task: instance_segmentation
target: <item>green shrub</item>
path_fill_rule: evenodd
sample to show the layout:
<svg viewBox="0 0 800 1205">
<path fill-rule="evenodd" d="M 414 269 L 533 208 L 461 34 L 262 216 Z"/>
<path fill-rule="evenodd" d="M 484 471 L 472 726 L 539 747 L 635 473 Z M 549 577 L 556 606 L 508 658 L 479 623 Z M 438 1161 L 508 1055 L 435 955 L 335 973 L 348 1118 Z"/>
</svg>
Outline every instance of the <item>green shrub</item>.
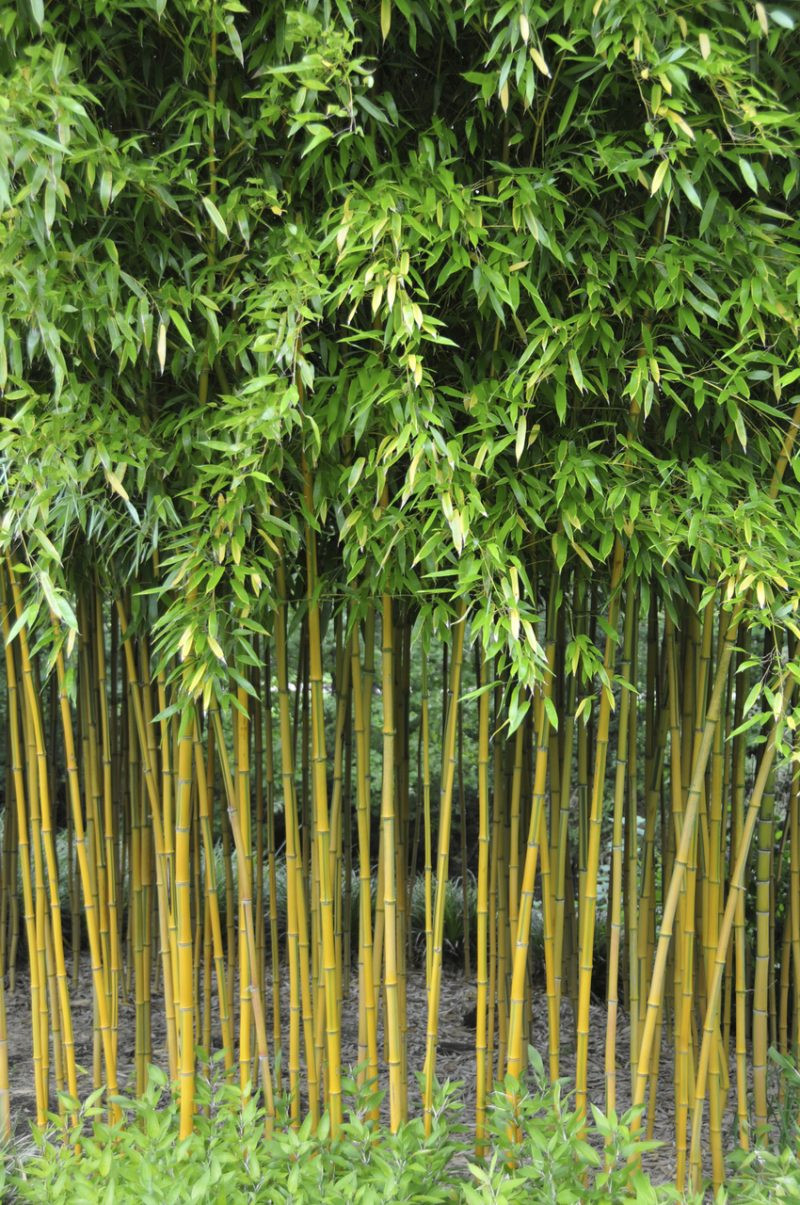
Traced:
<svg viewBox="0 0 800 1205">
<path fill-rule="evenodd" d="M 535 1201 L 539 1205 L 564 1205 L 571 1202 L 611 1203 L 628 1200 L 647 1203 L 681 1200 L 671 1186 L 654 1187 L 634 1162 L 634 1157 L 660 1147 L 660 1143 L 634 1137 L 631 1130 L 634 1114 L 628 1113 L 620 1120 L 593 1107 L 593 1123 L 586 1127 L 580 1115 L 569 1107 L 569 1098 L 564 1096 L 561 1084 L 549 1085 L 539 1053 L 530 1050 L 530 1075 L 523 1085 L 510 1080 L 492 1098 L 490 1114 L 493 1154 L 487 1166 L 471 1163 L 470 1168 L 474 1183 L 463 1188 L 466 1205 L 528 1201 Z"/>
<path fill-rule="evenodd" d="M 431 1134 L 426 1136 L 421 1118 L 407 1123 L 392 1136 L 369 1119 L 378 1096 L 345 1084 L 352 1104 L 339 1140 L 331 1142 L 325 1117 L 314 1135 L 308 1120 L 296 1132 L 289 1128 L 285 1101 L 281 1102 L 273 1137 L 264 1138 L 263 1113 L 255 1096 L 243 1106 L 239 1088 L 220 1079 L 218 1061 L 198 1085 L 198 1112 L 194 1135 L 181 1142 L 178 1137 L 178 1106 L 162 1072 L 152 1067 L 146 1092 L 140 1100 L 119 1098 L 122 1120 L 110 1126 L 97 1093 L 79 1109 L 77 1125 L 54 1116 L 47 1131 L 34 1130 L 34 1153 L 8 1153 L 0 1165 L 0 1200 L 12 1202 L 36 1202 L 48 1205 L 242 1205 L 248 1203 L 307 1205 L 445 1205 L 502 1205 L 529 1201 L 541 1205 L 612 1205 L 627 1201 L 650 1205 L 672 1202 L 701 1205 L 703 1196 L 681 1195 L 671 1186 L 653 1185 L 634 1159 L 659 1145 L 632 1135 L 633 1115 L 604 1117 L 596 1108 L 585 1132 L 561 1085 L 549 1086 L 539 1055 L 531 1051 L 531 1071 L 524 1083 L 509 1081 L 491 1098 L 491 1151 L 485 1160 L 474 1159 L 469 1133 L 459 1120 L 458 1084 L 438 1088 Z M 800 1163 L 788 1148 L 784 1153 L 738 1152 L 730 1159 L 730 1183 L 714 1197 L 715 1205 L 758 1205 L 769 1202 L 800 1202 Z"/>
<path fill-rule="evenodd" d="M 454 1106 L 450 1089 L 439 1093 L 435 1125 L 427 1138 L 421 1119 L 407 1123 L 396 1135 L 382 1134 L 367 1117 L 373 1099 L 362 1094 L 352 1109 L 339 1141 L 330 1142 L 325 1118 L 314 1136 L 308 1119 L 297 1132 L 289 1129 L 284 1112 L 271 1139 L 264 1138 L 263 1113 L 254 1096 L 243 1107 L 239 1088 L 216 1080 L 202 1079 L 198 1084 L 199 1111 L 193 1136 L 181 1142 L 178 1138 L 178 1106 L 161 1071 L 151 1068 L 148 1086 L 141 1100 L 119 1098 L 123 1119 L 110 1126 L 95 1093 L 80 1110 L 77 1126 L 55 1119 L 47 1132 L 35 1132 L 37 1152 L 5 1172 L 5 1200 L 63 1205 L 181 1205 L 192 1202 L 231 1205 L 247 1202 L 342 1205 L 381 1205 L 385 1202 L 431 1203 L 458 1201 L 458 1179 L 450 1166 L 455 1155 L 464 1151 L 463 1135 L 453 1121 Z"/>
</svg>

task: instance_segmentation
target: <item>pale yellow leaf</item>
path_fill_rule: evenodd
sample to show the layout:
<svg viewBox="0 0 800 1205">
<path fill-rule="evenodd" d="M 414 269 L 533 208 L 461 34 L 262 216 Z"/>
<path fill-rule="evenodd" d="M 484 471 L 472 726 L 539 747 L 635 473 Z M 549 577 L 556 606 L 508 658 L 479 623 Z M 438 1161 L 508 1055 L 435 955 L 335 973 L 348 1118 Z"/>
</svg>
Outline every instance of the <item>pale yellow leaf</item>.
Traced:
<svg viewBox="0 0 800 1205">
<path fill-rule="evenodd" d="M 533 61 L 542 74 L 549 78 L 551 74 L 550 70 L 540 50 L 533 45 L 529 47 L 529 52 Z"/>
<path fill-rule="evenodd" d="M 664 181 L 670 162 L 666 159 L 662 159 L 655 171 L 650 190 L 652 196 L 658 191 Z"/>
<path fill-rule="evenodd" d="M 516 461 L 519 462 L 525 447 L 527 428 L 526 417 L 523 415 L 519 422 L 516 435 L 515 450 Z"/>
<path fill-rule="evenodd" d="M 123 498 L 124 501 L 129 502 L 129 496 L 120 479 L 112 470 L 106 468 L 106 477 L 113 491 Z"/>
<path fill-rule="evenodd" d="M 509 576 L 511 584 L 512 592 L 514 599 L 518 601 L 519 599 L 519 581 L 518 572 L 516 566 L 512 565 L 509 568 Z"/>
<path fill-rule="evenodd" d="M 516 607 L 509 608 L 509 613 L 511 632 L 512 636 L 515 640 L 519 638 L 520 626 L 520 618 L 519 613 Z"/>
<path fill-rule="evenodd" d="M 695 140 L 695 133 L 691 127 L 680 114 L 672 114 L 673 121 L 691 140 Z"/>
<path fill-rule="evenodd" d="M 224 662 L 225 658 L 224 653 L 218 641 L 212 635 L 208 634 L 207 637 L 208 644 L 211 650 L 218 659 Z"/>
</svg>

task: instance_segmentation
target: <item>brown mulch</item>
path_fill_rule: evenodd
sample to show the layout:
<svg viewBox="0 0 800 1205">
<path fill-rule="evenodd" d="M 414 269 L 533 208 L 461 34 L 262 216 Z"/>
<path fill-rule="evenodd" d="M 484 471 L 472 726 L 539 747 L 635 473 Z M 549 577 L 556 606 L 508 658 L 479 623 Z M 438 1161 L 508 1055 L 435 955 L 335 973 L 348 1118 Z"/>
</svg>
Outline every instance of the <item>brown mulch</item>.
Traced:
<svg viewBox="0 0 800 1205">
<path fill-rule="evenodd" d="M 458 1097 L 464 1104 L 464 1123 L 474 1126 L 475 1082 L 474 1030 L 464 1024 L 466 1007 L 474 1000 L 474 990 L 459 971 L 446 967 L 442 982 L 436 1074 L 439 1081 L 461 1081 Z M 25 972 L 18 970 L 14 992 L 7 992 L 9 1067 L 13 1128 L 18 1139 L 26 1137 L 35 1114 L 32 1059 L 29 981 Z M 673 1077 L 671 1051 L 663 1041 L 653 1135 L 665 1145 L 644 1158 L 643 1165 L 655 1182 L 669 1182 L 675 1175 L 675 1138 L 673 1116 Z M 409 1108 L 412 1115 L 421 1113 L 421 1097 L 414 1072 L 422 1070 L 425 1053 L 427 1010 L 424 972 L 412 968 L 407 975 L 407 1032 L 409 1079 Z M 71 994 L 77 1061 L 84 1070 L 79 1079 L 79 1092 L 84 1096 L 92 1089 L 93 1013 L 88 960 L 81 968 L 80 987 Z M 603 1109 L 605 1097 L 605 1005 L 592 1003 L 588 1085 L 590 1100 Z M 120 1030 L 118 1060 L 119 1089 L 132 1092 L 134 1008 L 131 1002 L 123 1002 L 120 1009 Z M 354 976 L 343 1004 L 342 1059 L 345 1066 L 354 1067 L 357 1061 L 357 980 Z M 617 1044 L 617 1112 L 620 1116 L 630 1104 L 629 1033 L 625 1015 L 620 1014 Z M 529 1039 L 547 1064 L 547 1011 L 543 992 L 535 997 Z M 562 1040 L 560 1073 L 571 1086 L 575 1060 L 571 1012 L 566 1002 L 562 1009 Z M 165 1031 L 162 1001 L 155 997 L 152 1006 L 152 1061 L 166 1067 Z M 733 1116 L 735 1073 L 732 1065 L 728 1110 L 722 1127 L 728 1147 L 736 1142 Z M 281 993 L 284 1023 L 288 1017 L 288 976 L 284 974 Z M 380 1072 L 380 1088 L 388 1088 L 385 1064 Z M 383 1033 L 379 1028 L 379 1053 L 383 1052 Z M 217 1017 L 213 1030 L 218 1040 Z"/>
</svg>

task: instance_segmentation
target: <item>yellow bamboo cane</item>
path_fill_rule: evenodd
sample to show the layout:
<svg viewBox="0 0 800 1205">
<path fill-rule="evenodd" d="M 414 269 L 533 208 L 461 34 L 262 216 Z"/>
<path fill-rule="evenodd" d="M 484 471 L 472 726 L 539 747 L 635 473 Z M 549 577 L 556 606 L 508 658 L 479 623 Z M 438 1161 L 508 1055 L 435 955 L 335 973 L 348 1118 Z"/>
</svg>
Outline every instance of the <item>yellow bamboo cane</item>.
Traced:
<svg viewBox="0 0 800 1205">
<path fill-rule="evenodd" d="M 660 1014 L 666 963 L 691 843 L 694 836 L 695 824 L 708 761 L 719 716 L 742 609 L 738 606 L 728 620 L 724 642 L 721 648 L 701 740 L 695 758 L 684 811 L 680 840 L 676 853 L 663 909 L 661 927 L 656 952 L 641 1039 L 634 1105 L 643 1105 L 650 1071 L 650 1063 L 657 1019 Z M 633 1125 L 634 1132 L 638 1132 L 639 1121 L 635 1119 Z"/>
<path fill-rule="evenodd" d="M 107 694 L 107 680 L 102 602 L 98 591 L 95 596 L 95 639 L 100 723 L 102 775 L 102 787 L 106 874 L 107 880 L 106 894 L 109 924 L 110 952 L 109 975 L 109 992 L 111 1004 L 111 1016 L 112 1040 L 116 1057 L 118 1039 L 119 1011 L 119 990 L 122 968 L 119 934 L 119 918 L 117 902 L 117 880 L 112 776 L 111 741 Z"/>
<path fill-rule="evenodd" d="M 449 693 L 442 761 L 442 785 L 440 806 L 436 890 L 433 931 L 433 955 L 427 1014 L 426 1054 L 423 1074 L 424 1080 L 423 1103 L 426 1134 L 431 1132 L 436 1059 L 436 1048 L 441 987 L 445 899 L 448 875 L 450 832 L 456 756 L 456 726 L 464 642 L 465 612 L 463 602 L 459 606 L 453 627 Z"/>
<path fill-rule="evenodd" d="M 11 1136 L 11 1117 L 10 1102 L 7 1013 L 6 1009 L 5 982 L 4 968 L 0 967 L 0 1140 L 4 1143 L 10 1142 Z"/>
<path fill-rule="evenodd" d="M 378 1073 L 377 1022 L 374 988 L 371 892 L 370 842 L 369 753 L 365 715 L 365 697 L 357 632 L 353 634 L 351 645 L 353 710 L 356 747 L 357 829 L 358 837 L 359 877 L 359 1064 L 367 1063 L 360 1080 L 376 1086 Z"/>
<path fill-rule="evenodd" d="M 59 688 L 67 781 L 76 838 L 76 845 L 84 898 L 84 913 L 89 935 L 93 980 L 106 1073 L 106 1086 L 112 1102 L 110 1112 L 113 1119 L 119 1116 L 118 1106 L 113 1100 L 117 1093 L 116 1063 L 114 1054 L 103 972 L 99 925 L 94 907 L 75 753 L 71 711 L 66 686 L 66 679 L 63 657 L 59 650 L 56 661 Z"/>
<path fill-rule="evenodd" d="M 264 706 L 266 770 L 267 854 L 272 992 L 273 1042 L 275 1053 L 277 1088 L 281 1089 L 282 1073 L 281 1058 L 283 1045 L 281 1020 L 280 975 L 280 948 L 279 944 L 277 870 L 275 826 L 275 776 L 274 763 L 271 665 L 269 644 L 265 653 L 265 673 L 266 695 Z"/>
<path fill-rule="evenodd" d="M 790 915 L 794 1022 L 792 1026 L 792 1040 L 796 1048 L 800 1046 L 800 770 L 793 769 L 790 787 L 790 819 L 791 833 L 790 856 Z"/>
<path fill-rule="evenodd" d="M 479 835 L 478 839 L 477 908 L 477 990 L 476 1013 L 476 1153 L 480 1158 L 484 1152 L 486 1136 L 486 1086 L 488 975 L 487 940 L 489 923 L 488 886 L 489 852 L 489 686 L 486 661 L 481 658 L 480 677 L 478 758 Z"/>
<path fill-rule="evenodd" d="M 281 765 L 286 827 L 287 898 L 290 984 L 290 1052 L 289 1056 L 290 1098 L 293 1120 L 299 1121 L 300 1093 L 299 1066 L 301 1020 L 304 1034 L 309 1107 L 313 1126 L 317 1124 L 319 1113 L 318 1077 L 313 1035 L 313 1022 L 310 993 L 304 888 L 298 832 L 298 808 L 294 780 L 294 763 L 288 680 L 286 641 L 286 585 L 284 564 L 281 558 L 276 571 L 278 602 L 275 620 L 276 673 L 278 686 Z"/>
<path fill-rule="evenodd" d="M 191 912 L 191 872 L 190 849 L 192 783 L 192 731 L 193 718 L 187 708 L 181 718 L 181 732 L 178 744 L 178 776 L 175 821 L 175 891 L 177 918 L 178 992 L 180 1140 L 190 1137 L 193 1129 L 195 1079 L 194 1012 L 194 975 Z"/>
<path fill-rule="evenodd" d="M 552 699 L 555 652 L 555 603 L 557 591 L 553 591 L 548 619 L 548 637 L 546 651 L 547 667 L 537 702 L 535 719 L 536 751 L 531 811 L 520 896 L 513 954 L 512 973 L 508 1023 L 508 1049 L 506 1073 L 516 1079 L 520 1078 L 525 1067 L 524 1056 L 526 1027 L 524 1023 L 526 974 L 536 871 L 543 829 L 542 825 L 546 786 L 550 735 L 552 723 L 548 705 Z"/>
<path fill-rule="evenodd" d="M 23 695 L 28 714 L 37 770 L 37 794 L 41 817 L 40 835 L 46 863 L 49 892 L 49 906 L 58 1001 L 62 1029 L 67 1089 L 72 1099 L 77 1100 L 77 1079 L 71 1011 L 62 933 L 59 881 L 50 800 L 50 786 L 41 711 L 33 679 L 33 672 L 28 646 L 26 631 L 23 624 L 18 635 L 22 672 Z M 18 623 L 24 614 L 20 589 L 9 560 L 7 567 Z M 112 1057 L 106 1067 L 109 1086 L 116 1083 Z"/>
<path fill-rule="evenodd" d="M 325 755 L 325 742 L 321 629 L 318 597 L 316 539 L 314 529 L 307 523 L 306 541 L 308 603 L 308 624 L 312 718 L 313 789 L 315 832 L 318 849 L 317 867 L 319 879 L 322 949 L 322 978 L 324 989 L 327 1078 L 326 1085 L 332 1137 L 337 1139 L 342 1121 L 340 1033 L 339 1026 L 334 914 L 331 875 L 330 821 L 328 806 Z M 304 476 L 305 501 L 309 516 L 313 512 L 312 485 L 310 472 L 306 469 Z"/>
<path fill-rule="evenodd" d="M 19 727 L 19 702 L 14 647 L 9 640 L 10 630 L 5 575 L 0 571 L 0 602 L 5 654 L 7 698 L 7 713 L 9 729 L 9 750 L 16 808 L 18 858 L 23 894 L 23 918 L 29 953 L 31 998 L 32 1044 L 37 1124 L 45 1124 L 48 1103 L 46 1086 L 42 1074 L 43 1060 L 39 1019 L 39 999 L 44 987 L 40 979 L 40 965 L 37 956 L 37 939 L 32 880 L 27 808 L 22 749 Z"/>
<path fill-rule="evenodd" d="M 565 924 L 566 920 L 566 880 L 569 851 L 569 819 L 571 790 L 572 786 L 577 685 L 576 674 L 571 672 L 564 713 L 560 721 L 562 729 L 561 750 L 562 763 L 559 779 L 558 814 L 557 834 L 554 843 L 554 947 L 553 954 L 555 973 L 555 1008 L 558 1021 L 552 1039 L 551 1060 L 557 1079 L 559 1074 L 560 1046 L 560 1009 L 563 989 Z M 584 613 L 582 602 L 586 584 L 580 579 L 574 584 L 573 603 L 577 611 L 576 634 L 582 636 Z"/>
<path fill-rule="evenodd" d="M 224 949 L 216 879 L 213 839 L 207 769 L 204 761 L 197 724 L 195 720 L 193 738 L 195 773 L 198 789 L 198 802 L 200 827 L 206 864 L 205 892 L 211 938 L 211 944 L 216 974 L 220 1025 L 225 1069 L 229 1072 L 233 1064 L 234 1044 L 233 1025 L 230 1008 L 225 971 Z M 209 744 L 213 743 L 213 732 L 209 731 Z"/>
<path fill-rule="evenodd" d="M 586 1112 L 590 1007 L 596 906 L 606 764 L 612 699 L 611 681 L 616 643 L 616 631 L 619 606 L 619 587 L 622 576 L 624 553 L 622 542 L 617 537 L 612 564 L 609 587 L 608 628 L 604 657 L 605 687 L 602 691 L 598 713 L 595 758 L 590 806 L 586 869 L 581 898 L 580 937 L 580 962 L 578 988 L 578 1010 L 576 1042 L 576 1108 L 582 1115 Z"/>
<path fill-rule="evenodd" d="M 731 876 L 728 897 L 718 939 L 712 975 L 710 979 L 702 1042 L 698 1062 L 692 1119 L 691 1168 L 693 1186 L 698 1189 L 702 1170 L 700 1140 L 708 1069 L 718 1025 L 718 1014 L 721 989 L 727 958 L 727 951 L 739 897 L 743 891 L 748 856 L 755 828 L 759 819 L 763 797 L 772 772 L 782 722 L 796 684 L 794 677 L 788 673 L 779 697 L 778 713 L 770 730 L 753 787 Z"/>
<path fill-rule="evenodd" d="M 397 944 L 396 838 L 397 821 L 395 804 L 394 757 L 395 723 L 393 666 L 394 642 L 392 603 L 389 595 L 384 593 L 382 607 L 382 692 L 383 714 L 383 769 L 381 809 L 384 936 L 385 958 L 384 984 L 385 992 L 385 1026 L 388 1054 L 390 1113 L 391 1130 L 395 1133 L 407 1116 L 407 1103 L 403 1095 Z"/>
<path fill-rule="evenodd" d="M 770 772 L 763 794 L 756 835 L 756 935 L 752 1011 L 752 1032 L 753 1121 L 754 1137 L 759 1145 L 766 1141 L 768 1113 L 767 1089 L 768 1027 L 768 988 L 770 976 L 770 894 L 774 821 L 774 777 Z"/>
<path fill-rule="evenodd" d="M 430 744 L 430 733 L 427 649 L 423 646 L 422 652 L 421 681 L 422 775 L 424 823 L 424 885 L 425 919 L 426 983 L 426 992 L 429 993 L 431 977 L 433 948 L 433 861 L 431 811 Z"/>
<path fill-rule="evenodd" d="M 631 706 L 631 692 L 623 685 L 620 703 L 613 811 L 613 817 L 610 931 L 607 986 L 607 1017 L 605 1051 L 606 1113 L 616 1111 L 616 1040 L 617 1036 L 619 969 L 622 929 L 623 817 L 629 753 L 628 729 Z M 635 618 L 634 583 L 632 578 L 627 585 L 621 672 L 623 683 L 630 682 Z"/>
</svg>

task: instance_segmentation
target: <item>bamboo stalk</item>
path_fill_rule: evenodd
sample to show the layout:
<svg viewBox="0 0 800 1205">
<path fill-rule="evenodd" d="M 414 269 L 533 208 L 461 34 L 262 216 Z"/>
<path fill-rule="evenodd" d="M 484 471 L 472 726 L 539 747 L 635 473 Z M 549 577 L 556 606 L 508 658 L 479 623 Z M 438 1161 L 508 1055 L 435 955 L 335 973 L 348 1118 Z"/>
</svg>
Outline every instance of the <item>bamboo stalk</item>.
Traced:
<svg viewBox="0 0 800 1205">
<path fill-rule="evenodd" d="M 628 768 L 629 740 L 628 730 L 631 707 L 631 692 L 623 685 L 620 704 L 613 812 L 613 818 L 610 926 L 607 990 L 607 1017 L 605 1051 L 606 1114 L 616 1110 L 616 1053 L 617 1021 L 619 1004 L 618 993 L 619 968 L 622 932 L 623 817 Z M 630 682 L 633 650 L 635 611 L 633 578 L 630 580 L 626 594 L 621 672 L 623 683 Z"/>
<path fill-rule="evenodd" d="M 585 1115 L 587 1098 L 588 1048 L 590 1024 L 590 1007 L 598 875 L 606 763 L 612 698 L 611 677 L 613 672 L 620 585 L 622 575 L 624 551 L 621 541 L 617 538 L 612 565 L 609 590 L 608 627 L 603 664 L 606 683 L 601 695 L 598 715 L 595 759 L 593 772 L 585 875 L 581 893 L 580 954 L 576 1056 L 576 1109 Z"/>
<path fill-rule="evenodd" d="M 778 713 L 771 728 L 752 790 L 731 876 L 725 911 L 720 929 L 712 975 L 710 981 L 703 1033 L 696 1077 L 692 1121 L 691 1161 L 692 1183 L 697 1189 L 701 1173 L 701 1159 L 700 1140 L 707 1074 L 717 1028 L 721 987 L 727 959 L 727 950 L 739 897 L 743 891 L 748 855 L 755 828 L 760 816 L 763 798 L 771 776 L 781 724 L 796 684 L 793 675 L 787 675 L 781 691 Z"/>
<path fill-rule="evenodd" d="M 436 889 L 433 925 L 433 949 L 431 977 L 428 995 L 426 1053 L 423 1075 L 424 1079 L 423 1103 L 426 1134 L 431 1132 L 438 1029 L 438 1017 L 441 989 L 445 896 L 448 877 L 450 832 L 453 791 L 455 773 L 457 716 L 464 642 L 465 615 L 464 608 L 460 604 L 452 630 L 452 662 L 450 668 L 449 692 L 442 763 L 443 768 L 439 820 Z"/>
</svg>

